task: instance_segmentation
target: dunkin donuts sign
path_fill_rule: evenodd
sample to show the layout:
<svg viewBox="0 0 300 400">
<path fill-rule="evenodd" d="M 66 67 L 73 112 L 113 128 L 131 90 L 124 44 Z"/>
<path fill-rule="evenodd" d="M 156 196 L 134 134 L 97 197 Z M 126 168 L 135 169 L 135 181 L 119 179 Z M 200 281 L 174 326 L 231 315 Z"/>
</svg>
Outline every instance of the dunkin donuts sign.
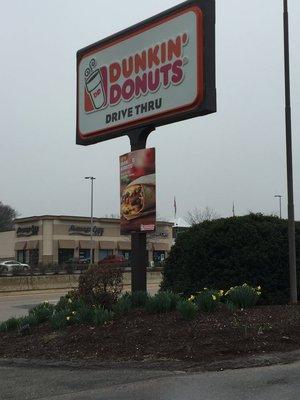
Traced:
<svg viewBox="0 0 300 400">
<path fill-rule="evenodd" d="M 215 111 L 214 84 L 214 62 L 211 66 L 213 70 L 207 74 L 206 67 L 205 33 L 212 24 L 206 23 L 205 18 L 209 13 L 210 7 L 201 8 L 201 4 L 213 4 L 213 0 L 199 0 L 184 3 L 180 6 L 82 50 L 77 53 L 77 144 L 90 144 L 120 136 L 135 128 L 149 125 L 156 126 L 199 115 L 203 115 Z M 213 79 L 213 85 L 207 85 L 208 81 Z"/>
</svg>

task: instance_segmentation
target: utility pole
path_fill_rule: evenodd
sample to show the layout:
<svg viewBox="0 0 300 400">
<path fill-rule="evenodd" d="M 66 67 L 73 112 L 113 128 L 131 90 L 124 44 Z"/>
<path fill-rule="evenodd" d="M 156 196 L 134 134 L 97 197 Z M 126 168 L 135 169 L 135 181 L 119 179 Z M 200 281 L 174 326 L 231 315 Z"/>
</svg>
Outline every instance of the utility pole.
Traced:
<svg viewBox="0 0 300 400">
<path fill-rule="evenodd" d="M 87 176 L 89 177 L 85 177 L 85 179 L 89 179 L 91 182 L 91 209 L 90 228 L 90 238 L 91 242 L 90 255 L 90 267 L 93 263 L 93 248 L 94 250 L 93 241 L 93 183 L 96 178 L 91 176 Z"/>
<path fill-rule="evenodd" d="M 280 219 L 282 219 L 282 205 L 281 198 L 282 200 L 282 195 L 276 195 L 273 197 L 278 198 L 279 198 L 279 211 Z"/>
<path fill-rule="evenodd" d="M 285 87 L 285 110 L 286 132 L 286 147 L 287 169 L 288 208 L 288 228 L 289 250 L 289 263 L 290 285 L 290 300 L 292 304 L 297 304 L 298 301 L 297 284 L 296 255 L 295 236 L 294 203 L 293 186 L 293 173 L 292 150 L 292 137 L 291 116 L 290 93 L 290 72 L 289 49 L 289 28 L 288 5 L 288 0 L 283 0 L 283 14 L 284 36 L 284 53 Z"/>
</svg>

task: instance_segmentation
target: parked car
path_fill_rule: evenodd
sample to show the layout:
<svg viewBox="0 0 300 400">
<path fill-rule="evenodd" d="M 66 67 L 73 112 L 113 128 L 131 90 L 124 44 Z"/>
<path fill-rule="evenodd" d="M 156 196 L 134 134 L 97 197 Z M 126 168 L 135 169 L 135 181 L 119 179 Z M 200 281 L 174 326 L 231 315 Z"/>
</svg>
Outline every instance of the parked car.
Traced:
<svg viewBox="0 0 300 400">
<path fill-rule="evenodd" d="M 124 266 L 128 264 L 128 261 L 123 257 L 125 256 L 119 255 L 109 255 L 99 261 L 99 265 L 107 264 L 116 265 L 124 265 Z"/>
<path fill-rule="evenodd" d="M 4 272 L 13 272 L 17 270 L 18 271 L 26 271 L 30 268 L 28 264 L 13 260 L 6 260 L 8 261 L 4 261 L 0 262 L 0 269 Z"/>
</svg>

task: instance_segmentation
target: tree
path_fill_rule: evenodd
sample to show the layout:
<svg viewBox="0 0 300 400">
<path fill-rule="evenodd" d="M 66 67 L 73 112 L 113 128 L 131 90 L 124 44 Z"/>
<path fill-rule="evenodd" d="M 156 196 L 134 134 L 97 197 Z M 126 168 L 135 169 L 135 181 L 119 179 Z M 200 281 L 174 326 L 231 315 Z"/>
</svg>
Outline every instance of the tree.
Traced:
<svg viewBox="0 0 300 400">
<path fill-rule="evenodd" d="M 273 303 L 278 304 L 287 303 L 289 299 L 289 264 L 288 227 L 287 221 L 273 216 L 264 216 L 260 214 L 250 214 L 242 217 L 223 218 L 212 221 L 207 221 L 193 226 L 179 235 L 165 263 L 162 286 L 163 290 L 171 290 L 175 292 L 182 292 L 188 295 L 196 293 L 205 287 L 225 290 L 233 286 L 245 283 L 262 287 L 262 301 L 269 304 Z M 300 223 L 296 223 L 296 235 L 297 263 L 298 275 L 300 272 Z"/>
<path fill-rule="evenodd" d="M 191 211 L 188 212 L 186 218 L 187 221 L 191 226 L 201 223 L 205 221 L 211 221 L 220 218 L 220 217 L 215 210 L 207 206 L 203 210 L 199 209 L 196 207 Z"/>
<path fill-rule="evenodd" d="M 11 230 L 13 229 L 13 221 L 17 216 L 17 211 L 10 206 L 3 204 L 0 200 L 0 232 Z"/>
</svg>

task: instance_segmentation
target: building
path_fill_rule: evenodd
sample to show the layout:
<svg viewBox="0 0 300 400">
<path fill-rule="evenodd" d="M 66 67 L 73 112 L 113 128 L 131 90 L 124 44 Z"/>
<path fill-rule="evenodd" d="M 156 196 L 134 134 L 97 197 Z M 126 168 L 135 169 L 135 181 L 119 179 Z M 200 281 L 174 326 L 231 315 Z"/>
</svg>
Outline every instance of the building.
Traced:
<svg viewBox="0 0 300 400">
<path fill-rule="evenodd" d="M 90 218 L 85 217 L 67 216 L 44 215 L 23 218 L 19 218 L 14 221 L 14 231 L 0 232 L 0 260 L 9 259 L 15 259 L 21 262 L 25 262 L 31 265 L 42 264 L 63 263 L 71 259 L 77 260 L 90 257 L 90 250 L 93 245 L 93 258 L 95 263 L 102 259 L 108 255 L 117 254 L 123 255 L 126 259 L 130 259 L 131 247 L 131 240 L 130 236 L 120 236 L 120 220 L 111 218 L 94 218 L 93 233 L 93 244 L 90 240 Z M 173 243 L 172 232 L 172 228 L 173 224 L 168 222 L 157 222 L 157 228 L 155 233 L 148 233 L 147 248 L 149 262 L 163 261 L 170 250 Z"/>
</svg>

